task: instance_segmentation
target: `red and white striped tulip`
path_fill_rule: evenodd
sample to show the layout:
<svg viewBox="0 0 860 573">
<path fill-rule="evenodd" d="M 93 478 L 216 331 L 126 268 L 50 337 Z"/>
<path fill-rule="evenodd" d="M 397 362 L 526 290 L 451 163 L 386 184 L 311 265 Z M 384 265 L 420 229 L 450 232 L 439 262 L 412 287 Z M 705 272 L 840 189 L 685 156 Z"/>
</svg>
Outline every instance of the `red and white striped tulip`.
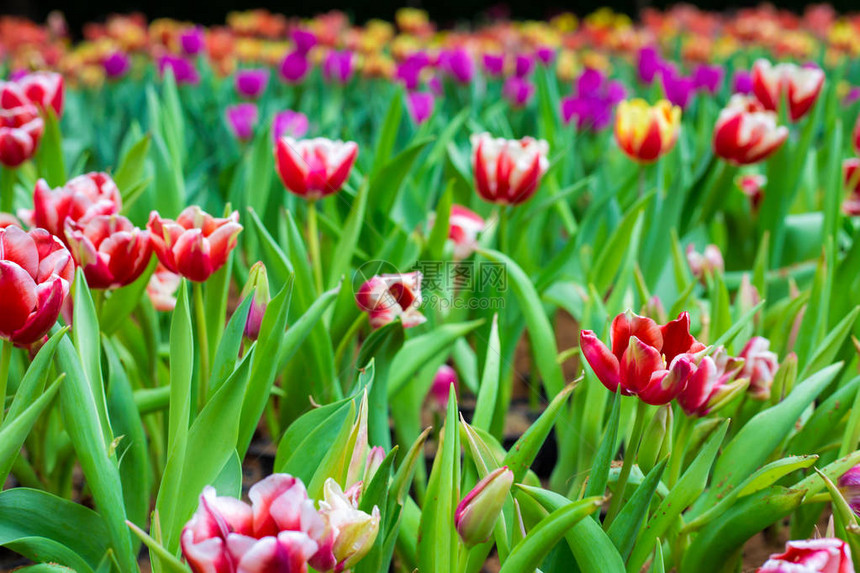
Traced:
<svg viewBox="0 0 860 573">
<path fill-rule="evenodd" d="M 311 200 L 319 199 L 338 192 L 348 178 L 358 153 L 358 145 L 354 142 L 335 141 L 322 138 L 296 140 L 290 137 L 283 137 L 276 142 L 275 153 L 277 171 L 285 187 L 291 192 L 301 197 Z"/>
<path fill-rule="evenodd" d="M 788 101 L 788 115 L 792 122 L 799 121 L 811 110 L 818 98 L 824 83 L 825 77 L 824 72 L 816 67 L 798 66 L 792 63 L 782 63 L 774 66 L 771 62 L 765 59 L 759 59 L 754 63 L 751 74 L 753 91 L 756 97 L 767 110 L 775 111 L 779 110 L 783 97 Z"/>
<path fill-rule="evenodd" d="M 485 222 L 481 216 L 466 208 L 460 205 L 452 205 L 449 220 L 449 237 L 454 244 L 454 258 L 458 260 L 464 259 L 470 256 L 477 245 L 477 238 L 480 232 L 484 230 Z"/>
<path fill-rule="evenodd" d="M 488 202 L 503 205 L 516 205 L 528 200 L 536 191 L 543 175 L 549 167 L 548 152 L 548 142 L 527 137 L 517 140 L 513 139 L 493 138 L 488 132 L 471 136 L 473 169 L 476 190 L 481 197 Z"/>
<path fill-rule="evenodd" d="M 75 222 L 70 218 L 66 218 L 65 233 L 67 243 L 76 263 L 82 267 L 89 286 L 95 289 L 113 289 L 128 285 L 135 281 L 148 266 L 152 253 L 152 246 L 149 232 L 135 227 L 126 217 L 119 215 L 100 215 L 83 222 Z"/>
<path fill-rule="evenodd" d="M 417 326 L 425 322 L 426 318 L 419 310 L 422 300 L 421 286 L 422 276 L 419 271 L 410 273 L 386 274 L 374 276 L 362 285 L 356 295 L 356 302 L 359 308 L 368 313 L 371 327 L 377 329 L 399 318 L 405 328 Z"/>
<path fill-rule="evenodd" d="M 784 143 L 788 136 L 788 129 L 784 126 L 778 126 L 776 113 L 765 109 L 757 100 L 749 96 L 737 94 L 732 97 L 728 104 L 721 112 L 716 123 L 713 140 L 713 147 L 716 155 L 735 165 L 748 165 L 764 160 L 772 154 Z"/>
<path fill-rule="evenodd" d="M 652 163 L 667 153 L 674 147 L 680 131 L 681 121 L 681 108 L 664 99 L 651 106 L 644 99 L 622 100 L 616 109 L 615 138 L 622 151 L 635 161 L 644 164 Z"/>
<path fill-rule="evenodd" d="M 758 569 L 756 573 L 855 573 L 849 546 L 843 540 L 832 538 L 822 538 L 813 540 L 787 541 L 785 553 L 779 554 L 774 554 Z"/>
<path fill-rule="evenodd" d="M 62 75 L 56 72 L 38 71 L 26 75 L 18 81 L 28 98 L 37 106 L 44 110 L 52 108 L 57 118 L 62 116 L 64 105 L 64 81 Z"/>
<path fill-rule="evenodd" d="M 216 218 L 206 213 L 198 206 L 190 206 L 183 211 L 176 220 L 163 219 L 156 211 L 152 212 L 147 226 L 155 252 L 160 262 L 169 270 L 195 282 L 204 282 L 225 264 L 230 253 L 236 245 L 237 237 L 243 227 L 238 223 L 239 215 L 237 211 L 225 218 Z"/>
<path fill-rule="evenodd" d="M 56 322 L 74 277 L 74 263 L 71 255 L 60 240 L 41 228 L 26 232 L 15 225 L 0 229 L 0 337 L 22 346 L 28 345 L 43 337 Z"/>
<path fill-rule="evenodd" d="M 775 374 L 779 367 L 779 360 L 777 354 L 769 350 L 770 340 L 756 335 L 748 341 L 738 357 L 744 360 L 744 365 L 740 375 L 749 379 L 749 393 L 752 398 L 758 400 L 766 400 L 770 397 L 771 387 Z"/>
<path fill-rule="evenodd" d="M 843 173 L 844 185 L 848 192 L 848 196 L 843 202 L 842 208 L 845 213 L 852 216 L 860 215 L 860 158 L 850 158 L 843 161 Z"/>
<path fill-rule="evenodd" d="M 687 415 L 703 417 L 739 393 L 746 387 L 747 381 L 743 380 L 735 381 L 744 364 L 743 360 L 729 356 L 724 347 L 720 347 L 710 356 L 705 356 L 695 367 L 684 388 L 677 397 L 677 401 Z"/>
<path fill-rule="evenodd" d="M 37 107 L 32 103 L 18 84 L 0 81 L 0 164 L 12 168 L 17 167 L 33 156 L 44 132 L 44 122 Z"/>
<path fill-rule="evenodd" d="M 70 179 L 63 187 L 52 190 L 44 179 L 38 180 L 35 186 L 33 198 L 34 208 L 27 216 L 34 226 L 43 228 L 65 241 L 65 221 L 70 218 L 72 222 L 85 224 L 91 218 L 102 215 L 111 215 L 119 213 L 122 206 L 121 195 L 115 183 L 107 173 L 93 172 Z"/>
<path fill-rule="evenodd" d="M 146 292 L 153 306 L 157 311 L 168 312 L 173 311 L 177 302 L 175 294 L 181 283 L 181 276 L 169 270 L 159 262 L 147 285 Z"/>
</svg>

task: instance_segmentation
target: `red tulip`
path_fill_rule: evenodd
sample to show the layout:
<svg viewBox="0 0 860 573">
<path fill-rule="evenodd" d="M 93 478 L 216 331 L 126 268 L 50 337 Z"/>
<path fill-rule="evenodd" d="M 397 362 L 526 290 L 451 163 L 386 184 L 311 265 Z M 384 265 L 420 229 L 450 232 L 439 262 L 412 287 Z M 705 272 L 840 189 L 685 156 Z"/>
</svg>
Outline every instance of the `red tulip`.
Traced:
<svg viewBox="0 0 860 573">
<path fill-rule="evenodd" d="M 312 200 L 319 199 L 339 191 L 349 175 L 358 153 L 358 145 L 354 142 L 333 141 L 325 138 L 298 140 L 288 137 L 283 137 L 277 141 L 275 151 L 277 171 L 285 187 L 294 194 Z"/>
<path fill-rule="evenodd" d="M 147 227 L 150 233 L 153 247 L 158 258 L 167 269 L 195 282 L 204 282 L 226 263 L 228 255 L 236 245 L 236 238 L 243 228 L 238 222 L 238 212 L 233 212 L 228 218 L 215 218 L 201 210 L 199 206 L 190 206 L 183 211 L 176 220 L 162 219 L 157 212 L 152 211 Z"/>
<path fill-rule="evenodd" d="M 125 286 L 135 281 L 148 266 L 152 252 L 149 231 L 137 229 L 126 217 L 118 215 L 100 215 L 88 219 L 85 223 L 75 222 L 70 217 L 66 219 L 66 239 L 76 263 L 83 268 L 89 287 L 96 289 L 110 289 Z"/>
<path fill-rule="evenodd" d="M 496 138 L 487 133 L 471 135 L 472 159 L 476 191 L 483 199 L 489 202 L 504 205 L 515 205 L 526 201 L 535 193 L 543 175 L 549 167 L 547 142 L 527 137 L 519 140 Z"/>
<path fill-rule="evenodd" d="M 36 184 L 33 197 L 34 205 L 33 211 L 29 214 L 33 225 L 47 230 L 65 242 L 65 222 L 67 218 L 83 224 L 95 216 L 116 214 L 120 211 L 122 204 L 120 193 L 115 183 L 107 173 L 93 172 L 70 179 L 64 186 L 52 191 L 44 179 L 40 179 Z"/>
<path fill-rule="evenodd" d="M 781 554 L 773 554 L 763 566 L 758 569 L 756 573 L 854 573 L 850 549 L 843 540 L 832 538 L 819 539 L 800 541 L 790 541 L 786 543 L 786 551 Z"/>
<path fill-rule="evenodd" d="M 0 337 L 22 346 L 30 344 L 44 336 L 56 321 L 74 276 L 74 265 L 70 253 L 58 239 L 41 228 L 26 232 L 14 225 L 0 229 L 0 302 Z"/>
<path fill-rule="evenodd" d="M 775 66 L 765 59 L 759 59 L 754 63 L 752 71 L 752 79 L 753 91 L 756 97 L 767 110 L 775 111 L 779 109 L 783 96 L 788 102 L 788 114 L 790 119 L 795 122 L 804 117 L 811 109 L 820 94 L 825 78 L 824 72 L 820 69 L 815 67 L 802 67 L 789 63 L 782 63 Z"/>
<path fill-rule="evenodd" d="M 764 197 L 764 188 L 767 182 L 767 178 L 763 175 L 759 174 L 749 174 L 738 176 L 735 180 L 736 186 L 749 198 L 750 202 L 751 210 L 756 213 Z"/>
<path fill-rule="evenodd" d="M 412 273 L 390 274 L 376 275 L 362 285 L 356 295 L 356 302 L 359 308 L 368 313 L 371 327 L 375 329 L 383 326 L 400 317 L 404 328 L 417 326 L 425 322 L 427 318 L 418 310 L 422 302 L 421 284 L 422 276 L 418 271 Z"/>
<path fill-rule="evenodd" d="M 460 205 L 452 205 L 449 220 L 449 238 L 454 242 L 454 259 L 461 260 L 467 258 L 474 250 L 477 245 L 477 236 L 485 228 L 485 222 L 483 218 L 469 209 Z"/>
<path fill-rule="evenodd" d="M 49 107 L 53 109 L 58 119 L 62 116 L 64 104 L 64 84 L 62 75 L 55 72 L 40 71 L 28 74 L 18 81 L 28 98 L 36 105 L 44 110 Z"/>
<path fill-rule="evenodd" d="M 755 99 L 745 95 L 734 95 L 727 106 L 721 111 L 714 130 L 713 147 L 716 155 L 735 165 L 746 165 L 756 163 L 766 158 L 776 151 L 788 137 L 788 129 L 784 126 L 777 126 L 777 117 L 775 113 L 767 110 Z"/>
<path fill-rule="evenodd" d="M 684 311 L 677 319 L 661 326 L 650 318 L 641 317 L 629 311 L 616 316 L 611 326 L 611 350 L 589 330 L 581 331 L 580 338 L 583 354 L 599 379 L 613 393 L 620 387 L 623 395 L 636 395 L 646 403 L 654 405 L 666 404 L 676 397 L 683 389 L 696 364 L 693 354 L 706 348 L 689 333 L 689 315 Z"/>
<path fill-rule="evenodd" d="M 860 215 L 860 159 L 856 158 L 851 158 L 843 161 L 843 174 L 844 184 L 849 193 L 849 195 L 843 203 L 843 210 L 846 214 L 854 216 Z"/>
<path fill-rule="evenodd" d="M 44 123 L 37 109 L 17 84 L 9 82 L 0 82 L 0 163 L 7 167 L 16 167 L 32 157 L 35 152 L 44 131 Z"/>
<path fill-rule="evenodd" d="M 452 384 L 456 395 L 459 385 L 459 380 L 456 372 L 450 365 L 444 364 L 437 370 L 427 396 L 431 398 L 431 405 L 439 411 L 444 411 L 447 405 Z"/>
<path fill-rule="evenodd" d="M 855 151 L 857 155 L 860 155 L 860 114 L 858 116 L 853 133 L 853 142 Z"/>
</svg>

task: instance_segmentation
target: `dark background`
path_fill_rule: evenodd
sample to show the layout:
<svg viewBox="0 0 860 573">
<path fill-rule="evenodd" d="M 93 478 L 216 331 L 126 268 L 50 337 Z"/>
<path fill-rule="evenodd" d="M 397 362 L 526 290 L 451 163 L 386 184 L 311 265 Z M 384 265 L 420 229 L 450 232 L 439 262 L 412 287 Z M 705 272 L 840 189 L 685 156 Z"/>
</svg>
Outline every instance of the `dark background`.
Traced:
<svg viewBox="0 0 860 573">
<path fill-rule="evenodd" d="M 83 22 L 103 20 L 110 12 L 142 11 L 150 18 L 167 17 L 198 22 L 209 25 L 223 23 L 227 13 L 232 10 L 260 7 L 291 16 L 307 17 L 335 8 L 346 11 L 355 21 L 362 22 L 370 18 L 392 19 L 397 8 L 408 5 L 426 9 L 434 20 L 445 28 L 461 21 L 479 18 L 489 10 L 495 13 L 500 10 L 517 19 L 543 19 L 562 11 L 571 11 L 579 15 L 584 15 L 602 6 L 608 6 L 634 16 L 640 7 L 647 5 L 662 8 L 677 3 L 672 1 L 624 0 L 586 0 L 571 4 L 562 0 L 519 0 L 502 4 L 489 0 L 446 0 L 427 2 L 406 2 L 394 0 L 355 0 L 338 2 L 331 0 L 301 0 L 297 2 L 265 0 L 244 1 L 240 0 L 155 0 L 151 1 L 135 0 L 0 0 L 0 13 L 12 13 L 27 16 L 41 22 L 53 8 L 64 11 L 73 34 L 79 34 Z M 760 4 L 757 0 L 733 0 L 728 2 L 716 0 L 699 0 L 693 3 L 700 7 L 715 10 L 728 10 Z M 858 10 L 857 0 L 832 0 L 832 4 L 840 11 Z M 793 0 L 777 4 L 800 13 L 808 2 Z"/>
</svg>

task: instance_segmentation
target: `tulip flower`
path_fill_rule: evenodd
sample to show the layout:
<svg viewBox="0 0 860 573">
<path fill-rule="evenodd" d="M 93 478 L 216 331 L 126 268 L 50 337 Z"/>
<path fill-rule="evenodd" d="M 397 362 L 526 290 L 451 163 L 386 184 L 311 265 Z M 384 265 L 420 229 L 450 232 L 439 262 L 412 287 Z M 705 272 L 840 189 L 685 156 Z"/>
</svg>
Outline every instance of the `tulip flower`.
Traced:
<svg viewBox="0 0 860 573">
<path fill-rule="evenodd" d="M 12 168 L 17 167 L 33 156 L 44 132 L 44 123 L 39 114 L 38 108 L 30 101 L 20 86 L 14 83 L 0 81 L 0 164 Z"/>
<path fill-rule="evenodd" d="M 338 192 L 348 178 L 358 152 L 358 145 L 354 142 L 333 141 L 323 138 L 296 140 L 290 137 L 283 137 L 277 141 L 275 152 L 277 170 L 284 185 L 292 193 L 310 200 L 315 200 Z"/>
<path fill-rule="evenodd" d="M 724 263 L 720 248 L 712 244 L 706 246 L 703 253 L 697 252 L 693 244 L 689 244 L 687 248 L 686 255 L 691 271 L 696 278 L 702 279 L 707 275 L 712 275 L 717 272 L 722 273 L 724 270 Z"/>
<path fill-rule="evenodd" d="M 286 82 L 290 84 L 296 84 L 302 82 L 310 69 L 311 64 L 306 55 L 299 52 L 291 52 L 285 56 L 280 65 L 279 70 L 281 78 Z"/>
<path fill-rule="evenodd" d="M 375 505 L 370 515 L 358 509 L 344 493 L 339 485 L 329 477 L 324 484 L 324 501 L 320 501 L 320 514 L 326 523 L 325 532 L 322 536 L 319 549 L 310 561 L 311 566 L 322 572 L 333 571 L 337 573 L 350 569 L 357 563 L 372 549 L 379 531 L 380 511 Z"/>
<path fill-rule="evenodd" d="M 454 259 L 460 260 L 467 258 L 474 250 L 477 245 L 477 236 L 485 228 L 485 223 L 484 219 L 472 211 L 460 205 L 452 205 L 449 220 L 449 238 L 454 242 Z"/>
<path fill-rule="evenodd" d="M 130 67 L 130 60 L 127 54 L 118 50 L 113 52 L 108 56 L 102 60 L 102 66 L 108 79 L 117 79 L 123 77 L 128 71 Z"/>
<path fill-rule="evenodd" d="M 74 263 L 71 255 L 61 241 L 43 229 L 36 229 L 26 232 L 15 225 L 0 229 L 0 316 L 0 337 L 21 346 L 26 346 L 42 338 L 55 323 L 74 277 Z"/>
<path fill-rule="evenodd" d="M 535 60 L 534 56 L 526 54 L 518 54 L 515 59 L 514 73 L 516 78 L 524 78 L 530 75 L 535 65 Z"/>
<path fill-rule="evenodd" d="M 95 216 L 83 222 L 77 222 L 68 217 L 65 222 L 65 234 L 67 243 L 76 263 L 83 268 L 89 287 L 96 289 L 111 289 L 129 285 L 141 275 L 148 265 L 152 254 L 152 247 L 148 231 L 142 231 L 136 227 L 125 217 L 116 214 Z"/>
<path fill-rule="evenodd" d="M 228 106 L 225 111 L 225 115 L 228 127 L 233 135 L 240 141 L 248 141 L 253 138 L 255 127 L 259 120 L 259 112 L 255 103 L 242 103 L 236 105 Z"/>
<path fill-rule="evenodd" d="M 18 81 L 19 84 L 30 101 L 43 110 L 52 108 L 58 118 L 62 116 L 64 100 L 64 86 L 63 77 L 60 73 L 43 71 L 28 74 Z"/>
<path fill-rule="evenodd" d="M 536 57 L 538 62 L 543 66 L 549 66 L 554 60 L 556 55 L 556 51 L 552 46 L 542 45 L 537 48 L 535 52 Z"/>
<path fill-rule="evenodd" d="M 854 569 L 849 546 L 843 540 L 832 538 L 822 538 L 813 540 L 795 541 L 787 541 L 785 553 L 779 554 L 774 554 L 758 569 L 756 573 L 854 573 Z"/>
<path fill-rule="evenodd" d="M 767 182 L 767 178 L 763 175 L 757 174 L 748 174 L 739 176 L 735 180 L 736 186 L 749 198 L 752 211 L 756 213 L 764 197 L 764 188 Z"/>
<path fill-rule="evenodd" d="M 434 108 L 435 98 L 431 92 L 421 92 L 415 91 L 407 94 L 407 109 L 412 120 L 417 125 L 421 125 L 432 116 Z"/>
<path fill-rule="evenodd" d="M 611 122 L 612 112 L 617 104 L 625 98 L 626 90 L 619 81 L 608 81 L 601 71 L 590 68 L 586 68 L 576 81 L 574 94 L 562 100 L 562 119 L 567 125 L 576 117 L 578 129 L 589 129 L 595 131 L 600 131 L 606 128 Z"/>
<path fill-rule="evenodd" d="M 121 195 L 115 183 L 107 173 L 92 172 L 71 179 L 63 186 L 52 191 L 44 179 L 40 179 L 36 184 L 33 197 L 34 209 L 30 212 L 26 213 L 34 226 L 43 228 L 65 241 L 65 222 L 67 218 L 75 222 L 84 223 L 95 216 L 118 214 L 122 206 Z"/>
<path fill-rule="evenodd" d="M 466 49 L 462 48 L 458 48 L 441 54 L 440 55 L 439 67 L 457 82 L 464 85 L 471 83 L 474 76 L 474 62 L 472 57 Z"/>
<path fill-rule="evenodd" d="M 422 302 L 421 284 L 422 276 L 418 271 L 410 273 L 376 275 L 364 283 L 356 294 L 356 302 L 359 309 L 368 313 L 371 327 L 376 329 L 400 318 L 404 328 L 410 328 L 425 323 L 426 317 L 418 310 Z"/>
<path fill-rule="evenodd" d="M 684 110 L 689 106 L 695 89 L 695 83 L 693 78 L 684 76 L 679 73 L 673 68 L 668 68 L 661 74 L 661 82 L 666 99 L 673 105 L 677 106 Z"/>
<path fill-rule="evenodd" d="M 488 540 L 492 534 L 494 528 L 509 494 L 514 480 L 514 474 L 506 465 L 493 471 L 479 481 L 476 485 L 460 502 L 455 511 L 455 525 L 458 533 L 466 546 L 470 548 Z"/>
<path fill-rule="evenodd" d="M 192 56 L 199 54 L 205 49 L 205 32 L 201 26 L 195 26 L 182 31 L 179 35 L 179 44 L 182 51 L 185 55 Z"/>
<path fill-rule="evenodd" d="M 155 310 L 165 312 L 170 312 L 174 310 L 177 301 L 175 295 L 181 283 L 181 277 L 177 274 L 169 270 L 159 262 L 145 289 Z"/>
<path fill-rule="evenodd" d="M 433 406 L 440 411 L 444 411 L 448 403 L 450 388 L 453 384 L 456 394 L 459 383 L 456 371 L 450 365 L 444 364 L 436 371 L 430 390 L 429 395 L 432 399 Z"/>
<path fill-rule="evenodd" d="M 855 514 L 860 516 L 860 465 L 856 465 L 841 475 L 838 481 L 838 486 L 841 492 Z"/>
<path fill-rule="evenodd" d="M 676 400 L 688 416 L 695 416 L 703 417 L 719 406 L 725 403 L 745 387 L 747 380 L 742 380 L 737 382 L 733 382 L 740 372 L 744 364 L 743 360 L 729 356 L 724 347 L 720 347 L 710 356 L 704 356 L 696 366 L 688 379 L 687 384 L 679 394 Z"/>
<path fill-rule="evenodd" d="M 354 72 L 354 63 L 353 65 L 354 54 L 349 51 L 330 51 L 326 57 L 323 64 L 323 75 L 326 80 L 344 84 L 348 83 Z"/>
<path fill-rule="evenodd" d="M 825 78 L 823 70 L 813 67 L 800 67 L 790 63 L 782 63 L 775 66 L 765 59 L 759 59 L 754 64 L 752 70 L 752 88 L 755 95 L 766 110 L 777 111 L 784 95 L 788 102 L 788 114 L 790 119 L 795 122 L 799 120 L 809 112 L 820 94 Z"/>
<path fill-rule="evenodd" d="M 703 64 L 696 67 L 693 73 L 693 80 L 695 89 L 706 91 L 713 95 L 718 93 L 723 83 L 724 69 L 718 65 L 705 65 Z"/>
<path fill-rule="evenodd" d="M 487 133 L 471 135 L 472 151 L 472 159 L 476 190 L 483 199 L 489 202 L 504 205 L 515 205 L 528 200 L 536 191 L 543 175 L 549 167 L 548 152 L 548 142 L 527 137 L 519 140 L 496 138 Z"/>
<path fill-rule="evenodd" d="M 750 380 L 749 388 L 750 396 L 757 400 L 767 400 L 770 396 L 770 391 L 774 376 L 779 367 L 777 354 L 769 350 L 770 340 L 757 336 L 750 339 L 744 347 L 739 356 L 745 363 L 740 375 Z"/>
<path fill-rule="evenodd" d="M 180 56 L 176 56 L 171 54 L 165 54 L 158 61 L 158 67 L 159 73 L 162 77 L 169 70 L 171 71 L 177 84 L 181 84 L 196 85 L 200 79 L 199 73 L 193 63 Z"/>
<path fill-rule="evenodd" d="M 611 350 L 588 329 L 580 332 L 580 346 L 587 361 L 600 381 L 613 393 L 619 388 L 623 395 L 636 395 L 644 402 L 654 405 L 666 404 L 676 397 L 683 389 L 695 367 L 695 354 L 706 348 L 689 333 L 690 318 L 686 312 L 681 313 L 677 319 L 661 326 L 651 319 L 627 311 L 616 316 L 611 327 Z"/>
<path fill-rule="evenodd" d="M 516 108 L 520 108 L 526 106 L 534 94 L 535 90 L 534 84 L 527 79 L 514 76 L 507 78 L 503 86 L 503 95 L 512 106 Z"/>
<path fill-rule="evenodd" d="M 503 54 L 485 53 L 483 56 L 482 61 L 483 67 L 486 74 L 491 77 L 499 77 L 503 74 L 505 59 Z"/>
<path fill-rule="evenodd" d="M 258 68 L 256 69 L 245 69 L 237 71 L 234 77 L 234 86 L 235 90 L 240 97 L 251 99 L 258 99 L 265 91 L 269 78 L 269 70 L 265 68 Z"/>
<path fill-rule="evenodd" d="M 641 49 L 638 54 L 637 62 L 639 77 L 641 81 L 647 84 L 651 84 L 662 69 L 664 65 L 663 61 L 656 48 L 648 46 Z"/>
<path fill-rule="evenodd" d="M 674 147 L 680 129 L 681 109 L 663 99 L 653 106 L 641 99 L 621 101 L 616 111 L 615 136 L 619 146 L 631 159 L 640 163 L 651 163 L 668 152 Z"/>
<path fill-rule="evenodd" d="M 784 126 L 777 126 L 777 114 L 767 110 L 755 99 L 749 96 L 735 95 L 720 113 L 714 130 L 713 145 L 715 154 L 734 165 L 746 165 L 756 163 L 765 159 L 774 153 L 788 139 L 788 129 Z"/>
<path fill-rule="evenodd" d="M 851 158 L 843 161 L 843 174 L 844 184 L 849 193 L 848 197 L 843 202 L 842 207 L 844 212 L 849 215 L 854 216 L 860 215 L 860 159 L 856 158 Z"/>
<path fill-rule="evenodd" d="M 225 573 L 234 571 L 234 558 L 228 550 L 228 539 L 232 536 L 239 535 L 250 536 L 252 532 L 252 509 L 240 500 L 228 497 L 218 497 L 214 488 L 207 486 L 201 495 L 198 510 L 182 530 L 181 541 L 182 551 L 189 565 L 194 573 Z"/>
<path fill-rule="evenodd" d="M 736 70 L 734 74 L 732 86 L 734 92 L 739 94 L 748 95 L 753 93 L 753 87 L 752 74 L 745 70 Z"/>
<path fill-rule="evenodd" d="M 305 55 L 309 53 L 312 48 L 317 44 L 317 37 L 312 31 L 300 28 L 294 28 L 290 34 L 296 49 L 298 53 Z"/>
<path fill-rule="evenodd" d="M 265 311 L 270 300 L 269 284 L 265 265 L 261 262 L 257 262 L 250 268 L 248 280 L 241 293 L 241 298 L 244 299 L 249 295 L 253 297 L 246 322 L 244 333 L 247 338 L 251 340 L 257 340 Z"/>
<path fill-rule="evenodd" d="M 175 221 L 163 218 L 155 211 L 151 212 L 147 227 L 149 231 L 155 252 L 160 262 L 169 270 L 195 282 L 203 282 L 224 265 L 230 252 L 236 245 L 236 238 L 243 228 L 238 222 L 238 212 L 233 212 L 228 218 L 215 218 L 201 210 L 199 206 L 190 206 L 183 211 Z"/>
<path fill-rule="evenodd" d="M 860 116 L 859 114 L 854 128 L 853 135 L 853 141 L 854 149 L 857 155 L 860 155 Z"/>
<path fill-rule="evenodd" d="M 275 143 L 283 137 L 290 137 L 295 139 L 299 139 L 305 136 L 309 127 L 309 122 L 307 116 L 303 113 L 290 110 L 286 110 L 275 114 L 272 123 L 272 135 Z"/>
</svg>

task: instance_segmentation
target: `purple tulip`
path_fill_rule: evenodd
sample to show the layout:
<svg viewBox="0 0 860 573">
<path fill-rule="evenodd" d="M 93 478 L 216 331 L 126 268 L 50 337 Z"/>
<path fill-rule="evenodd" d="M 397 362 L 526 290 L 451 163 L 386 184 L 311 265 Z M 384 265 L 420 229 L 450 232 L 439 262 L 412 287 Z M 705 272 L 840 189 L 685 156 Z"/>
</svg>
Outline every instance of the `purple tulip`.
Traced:
<svg viewBox="0 0 860 573">
<path fill-rule="evenodd" d="M 693 78 L 685 77 L 671 69 L 666 69 L 662 74 L 662 84 L 665 95 L 669 102 L 682 108 L 682 110 L 687 108 L 691 100 L 695 84 Z"/>
<path fill-rule="evenodd" d="M 239 96 L 250 99 L 257 99 L 266 89 L 270 73 L 267 68 L 260 68 L 256 69 L 245 69 L 237 71 L 234 78 L 234 86 L 236 91 Z"/>
<path fill-rule="evenodd" d="M 197 84 L 200 78 L 197 70 L 193 63 L 182 57 L 170 54 L 161 57 L 158 62 L 159 73 L 163 76 L 170 68 L 177 84 Z"/>
<path fill-rule="evenodd" d="M 537 47 L 536 54 L 537 59 L 542 65 L 547 66 L 551 65 L 555 58 L 556 53 L 555 49 L 549 46 L 543 46 Z"/>
<path fill-rule="evenodd" d="M 651 46 L 641 48 L 638 54 L 638 71 L 640 79 L 645 83 L 650 85 L 661 70 L 663 69 L 664 63 L 656 48 Z"/>
<path fill-rule="evenodd" d="M 842 101 L 842 106 L 849 106 L 856 102 L 856 101 L 860 100 L 860 87 L 851 87 L 848 92 L 845 96 Z"/>
<path fill-rule="evenodd" d="M 192 56 L 201 53 L 205 48 L 205 33 L 202 27 L 197 26 L 187 29 L 180 33 L 179 37 L 179 41 L 182 52 L 186 55 Z"/>
<path fill-rule="evenodd" d="M 534 94 L 535 87 L 528 79 L 511 76 L 505 82 L 503 88 L 503 95 L 513 107 L 522 107 L 526 105 Z"/>
<path fill-rule="evenodd" d="M 437 96 L 442 96 L 444 92 L 443 86 L 441 81 L 439 77 L 434 75 L 427 80 L 427 86 L 431 91 L 431 92 Z"/>
<path fill-rule="evenodd" d="M 281 64 L 279 69 L 282 79 L 288 83 L 294 84 L 302 82 L 310 69 L 311 64 L 306 56 L 297 51 L 294 51 L 287 54 Z"/>
<path fill-rule="evenodd" d="M 574 95 L 564 98 L 561 104 L 562 117 L 566 125 L 576 119 L 578 129 L 587 128 L 596 131 L 604 130 L 610 123 L 614 106 L 626 97 L 626 90 L 621 82 L 614 80 L 608 81 L 603 73 L 597 70 L 587 68 L 576 81 Z"/>
<path fill-rule="evenodd" d="M 525 54 L 517 54 L 515 61 L 515 76 L 519 78 L 524 78 L 532 72 L 535 64 L 535 60 L 533 56 Z"/>
<path fill-rule="evenodd" d="M 599 90 L 605 80 L 604 74 L 598 70 L 591 68 L 586 68 L 582 73 L 577 80 L 576 86 L 578 95 L 584 95 L 591 91 Z"/>
<path fill-rule="evenodd" d="M 718 93 L 722 85 L 724 76 L 724 71 L 722 67 L 718 65 L 703 65 L 696 66 L 693 75 L 694 87 L 698 90 L 705 90 L 713 94 Z"/>
<path fill-rule="evenodd" d="M 395 76 L 404 86 L 408 90 L 413 90 L 417 89 L 420 83 L 420 76 L 422 71 L 429 63 L 429 59 L 426 54 L 422 52 L 418 52 L 409 56 L 401 63 L 396 67 Z"/>
<path fill-rule="evenodd" d="M 8 79 L 12 82 L 17 82 L 25 77 L 31 73 L 26 69 L 20 68 L 11 72 Z"/>
<path fill-rule="evenodd" d="M 460 48 L 447 52 L 444 57 L 440 53 L 440 59 L 441 67 L 457 82 L 463 84 L 467 84 L 471 82 L 474 76 L 474 63 L 470 54 L 463 48 Z"/>
<path fill-rule="evenodd" d="M 342 84 L 346 84 L 351 79 L 353 72 L 353 53 L 350 51 L 339 51 L 333 50 L 328 53 L 323 64 L 323 74 L 327 81 L 335 81 Z"/>
<path fill-rule="evenodd" d="M 310 51 L 317 43 L 317 39 L 315 34 L 307 29 L 296 28 L 291 31 L 291 36 L 297 52 L 303 55 L 307 55 Z"/>
<path fill-rule="evenodd" d="M 226 107 L 225 113 L 228 126 L 235 137 L 241 141 L 249 141 L 253 136 L 254 130 L 259 120 L 259 113 L 256 104 L 252 103 L 243 103 Z"/>
<path fill-rule="evenodd" d="M 103 68 L 107 77 L 112 79 L 121 77 L 125 75 L 130 67 L 130 59 L 123 51 L 114 51 L 102 61 Z"/>
<path fill-rule="evenodd" d="M 745 70 L 738 70 L 734 72 L 733 87 L 734 92 L 742 94 L 752 94 L 752 78 L 751 73 Z"/>
<path fill-rule="evenodd" d="M 283 137 L 290 137 L 294 139 L 301 139 L 308 133 L 309 124 L 307 116 L 303 113 L 290 110 L 286 110 L 276 114 L 273 119 L 272 126 L 272 134 L 275 141 L 276 142 Z"/>
<path fill-rule="evenodd" d="M 431 92 L 416 92 L 407 93 L 407 108 L 410 115 L 415 124 L 419 125 L 425 122 L 432 114 L 434 109 L 435 97 Z"/>
<path fill-rule="evenodd" d="M 483 62 L 483 67 L 487 75 L 491 77 L 500 77 L 504 71 L 504 54 L 499 54 L 485 53 L 482 58 Z"/>
</svg>

